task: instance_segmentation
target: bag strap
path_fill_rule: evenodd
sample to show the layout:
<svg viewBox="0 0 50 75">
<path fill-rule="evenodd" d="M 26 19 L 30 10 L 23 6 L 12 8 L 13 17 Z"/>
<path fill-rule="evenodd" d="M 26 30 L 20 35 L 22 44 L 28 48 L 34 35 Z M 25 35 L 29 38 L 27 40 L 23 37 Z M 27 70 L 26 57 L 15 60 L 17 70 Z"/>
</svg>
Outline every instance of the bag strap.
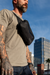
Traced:
<svg viewBox="0 0 50 75">
<path fill-rule="evenodd" d="M 18 21 L 19 24 L 22 20 L 13 12 L 13 13 L 16 17 Z"/>
</svg>

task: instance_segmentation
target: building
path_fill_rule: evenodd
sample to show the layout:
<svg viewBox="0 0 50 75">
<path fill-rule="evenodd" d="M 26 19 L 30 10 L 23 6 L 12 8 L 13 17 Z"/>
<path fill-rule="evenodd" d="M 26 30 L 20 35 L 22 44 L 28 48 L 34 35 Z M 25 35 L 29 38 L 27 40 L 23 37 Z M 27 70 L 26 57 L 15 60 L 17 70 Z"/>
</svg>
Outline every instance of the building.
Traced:
<svg viewBox="0 0 50 75">
<path fill-rule="evenodd" d="M 33 66 L 34 64 L 34 54 L 31 54 L 31 59 Z"/>
<path fill-rule="evenodd" d="M 44 64 L 44 68 L 47 69 L 48 62 L 47 64 L 46 61 L 49 57 L 50 59 L 50 40 L 48 40 L 42 37 L 43 38 L 36 39 L 34 45 L 34 67 L 37 67 L 37 64 Z"/>
</svg>

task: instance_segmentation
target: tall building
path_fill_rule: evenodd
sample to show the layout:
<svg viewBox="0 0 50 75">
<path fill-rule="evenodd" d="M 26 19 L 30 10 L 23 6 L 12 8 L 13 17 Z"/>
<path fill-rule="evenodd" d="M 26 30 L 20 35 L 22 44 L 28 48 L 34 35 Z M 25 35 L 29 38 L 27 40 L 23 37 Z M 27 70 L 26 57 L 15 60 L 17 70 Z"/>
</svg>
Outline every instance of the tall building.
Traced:
<svg viewBox="0 0 50 75">
<path fill-rule="evenodd" d="M 34 64 L 34 54 L 31 54 L 31 59 L 33 66 Z"/>
<path fill-rule="evenodd" d="M 34 67 L 37 67 L 37 64 L 44 64 L 44 68 L 47 69 L 48 62 L 47 64 L 46 61 L 49 57 L 50 59 L 50 40 L 48 40 L 44 38 L 38 38 L 40 39 L 36 39 L 34 45 Z"/>
</svg>

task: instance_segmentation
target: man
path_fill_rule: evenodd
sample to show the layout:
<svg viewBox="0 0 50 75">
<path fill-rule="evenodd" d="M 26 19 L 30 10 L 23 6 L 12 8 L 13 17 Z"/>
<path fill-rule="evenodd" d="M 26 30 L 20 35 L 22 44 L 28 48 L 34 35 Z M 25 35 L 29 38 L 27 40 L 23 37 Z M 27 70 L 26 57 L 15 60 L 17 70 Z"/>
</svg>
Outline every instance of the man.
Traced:
<svg viewBox="0 0 50 75">
<path fill-rule="evenodd" d="M 27 64 L 26 53 L 26 49 L 27 47 L 21 37 L 18 33 L 16 27 L 18 23 L 18 21 L 16 17 L 13 13 L 15 13 L 22 21 L 23 19 L 22 20 L 22 15 L 25 11 L 26 12 L 28 5 L 28 0 L 13 0 L 13 4 L 14 8 L 13 11 L 8 11 L 10 10 L 5 9 L 1 11 L 0 12 L 0 52 L 1 66 L 1 75 L 14 75 L 12 74 L 17 75 L 32 75 L 31 71 L 27 65 L 29 64 Z"/>
</svg>

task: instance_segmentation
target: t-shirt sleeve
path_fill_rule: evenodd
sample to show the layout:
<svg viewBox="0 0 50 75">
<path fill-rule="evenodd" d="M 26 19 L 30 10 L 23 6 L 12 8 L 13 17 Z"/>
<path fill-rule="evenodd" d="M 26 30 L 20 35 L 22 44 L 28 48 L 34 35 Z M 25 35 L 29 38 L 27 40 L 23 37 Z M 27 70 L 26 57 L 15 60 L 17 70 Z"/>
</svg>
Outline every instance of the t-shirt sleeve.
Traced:
<svg viewBox="0 0 50 75">
<path fill-rule="evenodd" d="M 4 9 L 0 11 L 0 24 L 6 27 L 8 26 L 9 16 L 8 17 L 8 12 Z"/>
</svg>

